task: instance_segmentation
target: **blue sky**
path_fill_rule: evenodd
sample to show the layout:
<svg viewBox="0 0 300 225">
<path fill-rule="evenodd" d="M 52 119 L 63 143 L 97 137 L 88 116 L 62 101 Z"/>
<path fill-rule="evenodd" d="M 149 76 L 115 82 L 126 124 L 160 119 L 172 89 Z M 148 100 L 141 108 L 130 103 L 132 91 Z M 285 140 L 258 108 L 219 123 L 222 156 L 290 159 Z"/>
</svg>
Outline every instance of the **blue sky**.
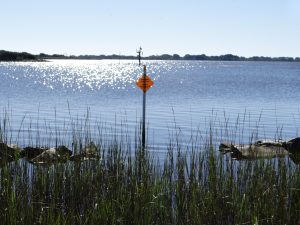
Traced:
<svg viewBox="0 0 300 225">
<path fill-rule="evenodd" d="M 271 56 L 283 56 L 300 57 L 300 0 L 294 0 L 159 0 L 104 0 L 51 0 L 47 1 L 35 0 L 0 0 L 0 49 L 15 51 L 24 51 L 35 53 L 88 54 L 115 54 L 134 55 L 137 48 L 141 45 L 144 51 L 144 55 L 161 54 L 166 53 L 171 54 L 176 53 L 181 55 L 188 54 L 198 54 L 217 55 L 230 53 L 242 56 L 252 56 L 256 55 Z"/>
</svg>

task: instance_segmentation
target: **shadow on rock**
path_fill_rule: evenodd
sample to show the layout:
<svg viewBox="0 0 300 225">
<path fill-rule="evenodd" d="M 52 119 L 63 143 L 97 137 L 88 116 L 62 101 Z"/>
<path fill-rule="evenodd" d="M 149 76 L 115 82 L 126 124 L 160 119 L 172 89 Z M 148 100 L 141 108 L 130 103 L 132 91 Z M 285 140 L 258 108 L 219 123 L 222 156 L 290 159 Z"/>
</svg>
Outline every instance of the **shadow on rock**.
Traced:
<svg viewBox="0 0 300 225">
<path fill-rule="evenodd" d="M 42 147 L 32 147 L 28 146 L 30 147 L 25 147 L 20 153 L 21 158 L 25 158 L 29 160 L 31 160 L 44 152 L 50 148 Z"/>
</svg>

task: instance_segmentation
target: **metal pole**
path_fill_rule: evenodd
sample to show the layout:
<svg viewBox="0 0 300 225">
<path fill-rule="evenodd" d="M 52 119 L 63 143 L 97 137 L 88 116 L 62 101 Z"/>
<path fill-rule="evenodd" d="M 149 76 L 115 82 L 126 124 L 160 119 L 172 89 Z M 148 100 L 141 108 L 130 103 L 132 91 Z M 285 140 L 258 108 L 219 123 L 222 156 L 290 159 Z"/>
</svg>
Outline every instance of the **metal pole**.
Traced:
<svg viewBox="0 0 300 225">
<path fill-rule="evenodd" d="M 137 49 L 139 63 L 139 67 L 141 64 L 141 60 L 142 48 L 140 47 L 138 51 Z"/>
<path fill-rule="evenodd" d="M 146 91 L 144 90 L 143 93 L 143 113 L 142 130 L 142 149 L 144 152 L 145 148 L 145 141 L 146 137 L 144 136 L 146 136 L 145 127 L 146 109 Z M 144 67 L 143 78 L 146 79 L 146 67 L 144 64 Z M 146 89 L 146 82 L 144 82 L 145 88 L 143 88 Z"/>
</svg>

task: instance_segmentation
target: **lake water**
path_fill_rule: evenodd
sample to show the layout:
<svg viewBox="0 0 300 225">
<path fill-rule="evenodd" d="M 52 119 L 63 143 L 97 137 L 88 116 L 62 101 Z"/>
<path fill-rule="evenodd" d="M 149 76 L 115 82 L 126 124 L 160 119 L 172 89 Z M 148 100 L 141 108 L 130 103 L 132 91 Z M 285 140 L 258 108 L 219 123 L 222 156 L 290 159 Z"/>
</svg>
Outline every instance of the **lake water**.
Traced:
<svg viewBox="0 0 300 225">
<path fill-rule="evenodd" d="M 219 62 L 194 61 L 144 61 L 148 74 L 154 81 L 154 85 L 147 93 L 147 115 L 148 142 L 153 151 L 165 152 L 170 140 L 179 139 L 182 145 L 203 144 L 211 129 L 214 138 L 218 141 L 227 139 L 245 143 L 258 138 L 281 138 L 286 139 L 299 136 L 300 114 L 299 106 L 300 92 L 300 63 L 292 62 Z M 143 71 L 136 61 L 102 60 L 98 61 L 90 60 L 53 60 L 48 62 L 0 62 L 0 86 L 1 128 L 6 130 L 5 137 L 11 142 L 16 142 L 24 146 L 30 144 L 43 144 L 59 139 L 63 142 L 67 141 L 70 145 L 72 134 L 72 128 L 76 125 L 77 132 L 89 133 L 95 139 L 99 138 L 99 131 L 104 141 L 118 138 L 131 137 L 130 142 L 134 142 L 135 135 L 142 113 L 142 91 L 134 84 Z M 5 118 L 9 118 L 8 123 L 4 124 Z"/>
</svg>

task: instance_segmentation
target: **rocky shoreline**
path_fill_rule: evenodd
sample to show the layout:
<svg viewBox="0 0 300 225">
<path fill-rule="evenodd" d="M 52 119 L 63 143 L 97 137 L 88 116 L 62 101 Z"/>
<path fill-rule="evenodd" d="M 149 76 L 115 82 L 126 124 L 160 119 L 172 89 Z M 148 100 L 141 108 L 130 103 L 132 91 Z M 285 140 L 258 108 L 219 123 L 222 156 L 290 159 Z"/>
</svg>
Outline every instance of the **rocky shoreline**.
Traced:
<svg viewBox="0 0 300 225">
<path fill-rule="evenodd" d="M 29 146 L 22 149 L 18 146 L 14 144 L 7 144 L 0 141 L 0 165 L 21 159 L 24 159 L 33 164 L 41 164 L 64 163 L 68 161 L 80 162 L 88 160 L 100 160 L 99 148 L 92 142 L 82 148 L 78 154 L 74 154 L 70 149 L 63 145 L 56 147 L 33 147 Z M 219 150 L 223 155 L 230 153 L 231 158 L 235 160 L 254 160 L 262 158 L 272 158 L 289 156 L 295 164 L 300 164 L 300 137 L 285 141 L 276 141 L 268 140 L 258 141 L 253 144 L 247 145 L 236 144 L 228 142 L 222 142 L 219 146 Z"/>
<path fill-rule="evenodd" d="M 92 142 L 83 148 L 81 150 L 79 154 L 73 154 L 73 152 L 65 146 L 51 147 L 53 148 L 43 147 L 33 147 L 29 146 L 22 149 L 16 145 L 12 144 L 8 144 L 1 142 L 0 145 L 0 165 L 14 161 L 16 161 L 23 158 L 29 162 L 35 164 L 45 164 L 60 163 L 64 163 L 68 161 L 82 162 L 88 160 L 99 160 L 100 158 L 98 151 L 98 147 Z"/>
<path fill-rule="evenodd" d="M 247 145 L 236 144 L 228 142 L 222 142 L 219 147 L 219 151 L 224 154 L 230 153 L 232 159 L 239 160 L 254 160 L 260 158 L 271 158 L 289 156 L 295 164 L 300 164 L 300 137 L 298 137 L 287 141 L 277 140 L 279 141 L 265 140 L 259 140 L 253 144 Z"/>
</svg>

